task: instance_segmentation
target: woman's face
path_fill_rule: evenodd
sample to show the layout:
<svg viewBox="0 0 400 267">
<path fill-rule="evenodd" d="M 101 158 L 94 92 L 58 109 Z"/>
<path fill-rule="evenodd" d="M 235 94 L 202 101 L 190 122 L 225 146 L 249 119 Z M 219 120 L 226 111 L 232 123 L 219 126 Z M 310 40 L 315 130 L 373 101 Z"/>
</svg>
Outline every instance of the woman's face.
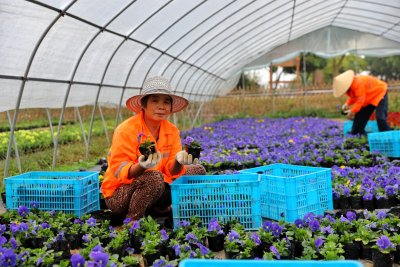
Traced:
<svg viewBox="0 0 400 267">
<path fill-rule="evenodd" d="M 172 100 L 170 96 L 162 94 L 153 94 L 148 97 L 146 105 L 142 107 L 147 118 L 155 121 L 159 121 L 167 119 L 167 118 L 171 113 L 172 104 Z"/>
</svg>

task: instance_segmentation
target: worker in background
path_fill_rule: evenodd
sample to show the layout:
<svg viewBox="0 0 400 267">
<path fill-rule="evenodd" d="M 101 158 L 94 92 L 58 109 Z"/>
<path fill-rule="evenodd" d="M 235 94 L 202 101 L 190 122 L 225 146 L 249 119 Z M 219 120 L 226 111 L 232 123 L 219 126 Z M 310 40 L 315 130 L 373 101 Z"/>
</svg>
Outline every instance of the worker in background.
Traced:
<svg viewBox="0 0 400 267">
<path fill-rule="evenodd" d="M 353 124 L 351 134 L 356 135 L 354 134 L 366 135 L 365 127 L 372 113 L 376 110 L 376 118 L 379 131 L 387 131 L 392 130 L 387 122 L 388 106 L 387 84 L 383 81 L 371 76 L 363 75 L 355 76 L 353 69 L 347 71 L 335 77 L 333 81 L 333 93 L 334 97 L 338 98 L 346 94 L 348 97 L 345 103 L 342 107 L 343 112 L 347 113 L 348 117 L 353 120 Z"/>
</svg>

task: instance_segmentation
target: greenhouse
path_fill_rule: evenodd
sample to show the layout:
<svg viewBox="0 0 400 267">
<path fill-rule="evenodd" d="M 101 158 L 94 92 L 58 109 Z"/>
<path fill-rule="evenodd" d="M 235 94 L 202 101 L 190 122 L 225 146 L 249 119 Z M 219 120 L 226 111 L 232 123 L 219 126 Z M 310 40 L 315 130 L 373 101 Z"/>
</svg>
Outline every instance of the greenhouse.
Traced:
<svg viewBox="0 0 400 267">
<path fill-rule="evenodd" d="M 217 0 L 0 0 L 0 174 L 2 199 L 0 207 L 0 266 L 321 266 L 400 266 L 400 2 L 396 0 L 369 1 L 365 0 Z"/>
</svg>

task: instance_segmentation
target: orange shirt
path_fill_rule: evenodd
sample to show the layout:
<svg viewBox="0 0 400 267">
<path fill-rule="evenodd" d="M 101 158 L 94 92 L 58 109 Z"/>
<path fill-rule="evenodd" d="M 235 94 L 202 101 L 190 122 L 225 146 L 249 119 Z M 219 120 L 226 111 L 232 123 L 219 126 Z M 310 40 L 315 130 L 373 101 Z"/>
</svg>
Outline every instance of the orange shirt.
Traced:
<svg viewBox="0 0 400 267">
<path fill-rule="evenodd" d="M 357 113 L 362 108 L 370 104 L 377 106 L 382 99 L 386 93 L 387 89 L 387 84 L 380 80 L 371 76 L 355 76 L 349 90 L 345 94 L 349 96 L 346 102 L 347 105 L 353 105 L 350 112 Z"/>
<path fill-rule="evenodd" d="M 179 130 L 175 125 L 166 120 L 161 122 L 158 142 L 155 141 L 144 121 L 143 112 L 140 113 L 131 117 L 120 124 L 116 129 L 114 133 L 111 147 L 107 157 L 108 165 L 101 188 L 103 194 L 105 198 L 110 197 L 119 186 L 132 183 L 135 179 L 128 179 L 129 168 L 138 162 L 138 158 L 141 154 L 139 151 L 140 140 L 138 140 L 139 133 L 144 133 L 142 140 L 148 136 L 155 142 L 157 151 L 160 151 L 163 157 L 160 163 L 149 170 L 158 170 L 163 174 L 165 182 L 170 183 L 176 178 L 184 174 L 187 168 L 184 166 L 179 174 L 173 175 L 169 171 L 173 164 L 177 153 L 182 150 L 182 147 Z"/>
</svg>

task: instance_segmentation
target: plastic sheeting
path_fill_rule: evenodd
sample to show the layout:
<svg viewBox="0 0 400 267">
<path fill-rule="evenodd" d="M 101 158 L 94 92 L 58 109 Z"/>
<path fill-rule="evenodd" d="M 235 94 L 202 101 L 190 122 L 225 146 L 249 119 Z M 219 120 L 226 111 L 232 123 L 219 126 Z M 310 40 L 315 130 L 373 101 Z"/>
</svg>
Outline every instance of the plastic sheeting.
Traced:
<svg viewBox="0 0 400 267">
<path fill-rule="evenodd" d="M 353 0 L 283 0 L 277 1 L 257 0 L 44 0 L 0 0 L 0 111 L 36 107 L 57 108 L 98 104 L 123 105 L 128 97 L 139 92 L 145 79 L 154 75 L 163 75 L 169 78 L 176 93 L 195 101 L 206 101 L 227 93 L 235 86 L 243 69 L 285 60 L 302 51 L 313 52 L 326 57 L 334 56 L 348 52 L 377 56 L 400 54 L 400 0 L 388 0 L 361 1 Z"/>
</svg>

